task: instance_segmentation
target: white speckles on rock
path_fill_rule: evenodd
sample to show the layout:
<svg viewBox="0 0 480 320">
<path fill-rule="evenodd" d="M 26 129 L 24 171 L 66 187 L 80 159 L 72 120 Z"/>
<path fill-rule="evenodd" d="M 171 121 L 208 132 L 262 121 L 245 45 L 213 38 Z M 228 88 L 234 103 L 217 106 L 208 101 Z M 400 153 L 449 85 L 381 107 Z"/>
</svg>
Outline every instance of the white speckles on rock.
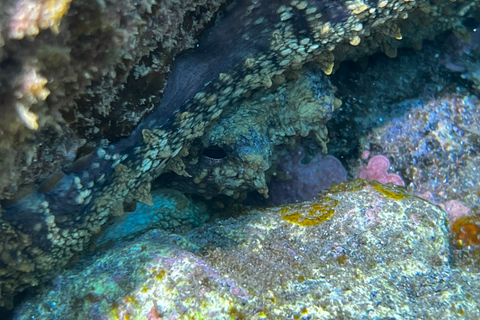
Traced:
<svg viewBox="0 0 480 320">
<path fill-rule="evenodd" d="M 254 25 L 258 25 L 263 23 L 265 19 L 263 18 L 265 17 L 261 17 L 257 19 L 254 23 Z"/>
<path fill-rule="evenodd" d="M 314 44 L 308 48 L 307 51 L 309 53 L 310 53 L 318 49 L 319 47 L 319 45 L 318 44 Z"/>
<path fill-rule="evenodd" d="M 157 149 L 153 149 L 155 150 L 151 150 L 149 156 L 151 159 L 155 159 L 157 157 L 159 150 Z"/>
<path fill-rule="evenodd" d="M 358 31 L 361 31 L 363 29 L 363 25 L 362 23 L 359 23 L 355 24 L 353 27 L 352 25 L 352 30 L 360 32 Z"/>
<path fill-rule="evenodd" d="M 81 179 L 77 176 L 74 177 L 74 182 L 76 186 L 77 189 L 81 189 L 83 187 L 81 183 Z"/>
<path fill-rule="evenodd" d="M 99 183 L 102 183 L 105 179 L 105 174 L 101 174 L 103 175 L 100 175 L 96 181 Z"/>
<path fill-rule="evenodd" d="M 352 46 L 356 46 L 360 44 L 361 40 L 359 36 L 357 36 L 353 37 L 350 41 L 350 43 Z"/>
<path fill-rule="evenodd" d="M 290 9 L 286 7 L 287 6 L 281 5 L 277 10 L 276 14 L 277 12 L 277 14 L 281 14 L 286 11 Z"/>
<path fill-rule="evenodd" d="M 119 160 L 114 161 L 111 166 L 111 168 L 115 168 L 121 161 L 121 159 L 117 159 Z"/>
</svg>

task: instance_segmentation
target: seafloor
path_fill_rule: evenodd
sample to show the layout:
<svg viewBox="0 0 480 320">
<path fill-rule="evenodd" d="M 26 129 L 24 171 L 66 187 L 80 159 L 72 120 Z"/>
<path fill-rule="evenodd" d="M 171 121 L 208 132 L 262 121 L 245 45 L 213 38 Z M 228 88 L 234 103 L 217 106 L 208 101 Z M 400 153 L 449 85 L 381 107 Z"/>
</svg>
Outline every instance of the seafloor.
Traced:
<svg viewBox="0 0 480 320">
<path fill-rule="evenodd" d="M 357 50 L 334 50 L 335 60 L 308 59 L 276 74 L 265 83 L 228 102 L 228 106 L 184 142 L 177 152 L 163 150 L 164 144 L 174 146 L 166 130 L 195 131 L 178 120 L 184 118 L 206 123 L 205 118 L 195 119 L 196 106 L 187 104 L 186 111 L 174 114 L 174 123 L 167 129 L 139 129 L 158 126 L 154 119 L 131 131 L 150 110 L 127 110 L 135 103 L 123 94 L 112 93 L 111 100 L 127 99 L 114 116 L 134 117 L 119 124 L 103 124 L 109 112 L 91 113 L 82 121 L 60 122 L 58 131 L 41 130 L 28 138 L 18 136 L 27 129 L 0 121 L 4 134 L 0 149 L 26 150 L 39 141 L 52 143 L 62 130 L 69 133 L 58 144 L 73 146 L 49 165 L 22 166 L 3 154 L 2 173 L 11 165 L 12 172 L 0 193 L 1 206 L 0 297 L 2 319 L 305 319 L 480 319 L 480 60 L 480 25 L 478 13 L 466 16 L 454 28 L 447 19 L 421 36 L 424 40 L 407 42 L 406 48 L 371 45 Z M 192 16 L 190 29 L 182 25 L 183 35 L 175 35 L 155 54 L 172 57 L 152 64 L 163 73 L 176 75 L 173 49 L 180 51 L 211 36 L 191 31 L 205 27 L 215 33 L 223 18 L 219 13 L 217 24 L 196 19 L 217 11 L 222 1 L 194 1 L 199 8 Z M 138 162 L 153 168 L 151 150 L 142 161 L 143 140 L 155 146 L 165 161 L 161 170 L 134 172 L 126 168 Z M 257 42 L 254 49 L 242 43 L 246 54 L 219 52 L 217 58 L 240 59 L 242 68 L 250 70 L 249 59 L 267 49 Z M 8 50 L 0 51 L 1 69 L 7 71 L 12 60 L 1 54 L 10 55 L 24 45 L 6 41 Z M 212 82 L 218 96 L 204 85 L 211 99 L 205 99 L 198 105 L 215 106 L 223 92 L 232 93 Z M 71 98 L 79 103 L 62 117 L 82 114 L 88 96 Z M 414 38 L 415 30 L 394 24 L 398 29 L 384 31 L 391 36 L 401 32 Z M 227 77 L 240 77 L 236 65 L 225 62 Z M 61 178 L 47 178 L 55 165 L 63 168 Z M 292 6 L 303 11 L 311 1 L 292 1 Z M 361 34 L 361 42 L 377 41 L 374 34 Z M 93 181 L 101 186 L 90 189 L 74 188 Z M 100 203 L 106 203 L 108 216 L 98 216 Z M 154 4 L 144 15 L 159 16 Z M 130 158 L 112 157 L 117 150 L 124 151 Z M 138 57 L 137 77 L 146 63 Z M 179 17 L 188 2 L 179 1 Z M 211 64 L 215 57 L 197 54 Z M 350 46 L 357 47 L 359 38 L 350 38 Z M 89 206 L 91 194 L 101 199 Z M 71 205 L 71 195 L 84 197 Z M 167 95 L 168 100 L 179 103 L 179 98 Z M 35 34 L 28 39 L 15 39 L 34 43 Z M 0 96 L 10 97 L 10 91 L 2 90 Z M 275 54 L 264 61 L 279 61 Z M 58 214 L 71 207 L 73 214 Z M 221 7 L 229 20 L 229 7 Z M 82 34 L 76 41 L 90 41 Z M 121 139 L 131 133 L 128 143 Z M 47 246 L 42 237 L 55 244 Z M 92 166 L 97 155 L 99 166 Z M 443 7 L 445 17 L 452 14 Z M 108 88 L 112 81 L 101 82 Z M 121 208 L 114 207 L 119 198 Z M 414 10 L 427 10 L 424 5 Z"/>
</svg>

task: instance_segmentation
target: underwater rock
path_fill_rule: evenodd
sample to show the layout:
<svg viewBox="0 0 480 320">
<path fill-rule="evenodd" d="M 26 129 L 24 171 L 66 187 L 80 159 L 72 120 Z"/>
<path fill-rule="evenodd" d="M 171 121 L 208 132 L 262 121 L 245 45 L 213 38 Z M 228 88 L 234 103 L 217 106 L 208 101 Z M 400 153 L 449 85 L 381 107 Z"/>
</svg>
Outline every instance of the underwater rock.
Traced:
<svg viewBox="0 0 480 320">
<path fill-rule="evenodd" d="M 377 57 L 371 58 L 368 70 L 362 71 L 346 68 L 331 78 L 333 84 L 338 86 L 337 95 L 342 101 L 341 114 L 337 113 L 329 125 L 329 130 L 336 130 L 337 137 L 331 138 L 330 150 L 337 152 L 349 162 L 347 167 L 354 178 L 362 166 L 366 165 L 369 158 L 378 155 L 385 155 L 391 162 L 391 170 L 401 176 L 409 190 L 438 204 L 457 199 L 469 208 L 480 206 L 477 193 L 479 177 L 476 169 L 479 164 L 479 122 L 476 115 L 479 111 L 478 97 L 471 90 L 472 83 L 463 79 L 459 74 L 448 69 L 444 66 L 446 59 L 452 55 L 451 48 L 459 48 L 459 40 L 454 40 L 453 34 L 447 33 L 443 36 L 445 41 L 438 40 L 426 44 L 421 52 L 408 51 L 394 60 Z M 470 47 L 475 45 L 463 43 L 463 46 Z M 350 154 L 341 153 L 346 148 Z M 427 59 L 433 56 L 437 59 Z"/>
<path fill-rule="evenodd" d="M 386 157 L 382 155 L 376 155 L 369 160 L 368 165 L 360 168 L 358 174 L 358 178 L 365 179 L 374 180 L 384 184 L 387 183 L 391 183 L 400 186 L 405 186 L 405 184 L 401 177 L 397 174 L 388 173 L 390 166 L 390 160 Z"/>
<path fill-rule="evenodd" d="M 391 155 L 395 162 L 395 170 L 401 173 L 409 190 L 419 195 L 430 192 L 432 196 L 429 201 L 440 203 L 444 203 L 451 200 L 459 200 L 468 207 L 476 207 L 480 206 L 479 188 L 480 174 L 477 169 L 480 165 L 479 149 L 480 125 L 477 115 L 480 107 L 480 103 L 477 97 L 472 95 L 464 96 L 459 94 L 442 96 L 432 100 L 413 100 L 400 104 L 398 108 L 410 110 L 407 114 L 398 117 L 381 127 L 372 130 L 364 139 L 364 149 L 368 150 L 373 146 L 381 146 L 381 150 L 377 147 L 376 152 Z"/>
<path fill-rule="evenodd" d="M 330 79 L 338 87 L 337 94 L 343 101 L 341 109 L 329 124 L 329 131 L 335 130 L 336 136 L 331 135 L 330 149 L 344 159 L 352 176 L 366 166 L 369 156 L 385 155 L 392 163 L 391 170 L 402 176 L 410 191 L 438 206 L 448 213 L 448 225 L 454 239 L 452 263 L 467 265 L 472 270 L 479 270 L 480 247 L 478 243 L 480 232 L 478 181 L 479 147 L 478 99 L 475 95 L 475 81 L 462 76 L 450 67 L 445 65 L 447 61 L 459 63 L 464 60 L 469 48 L 475 47 L 475 43 L 466 43 L 455 38 L 455 31 L 444 34 L 441 39 L 427 43 L 421 51 L 404 50 L 398 59 L 392 60 L 376 56 L 369 59 L 369 68 L 363 72 L 349 66 Z M 381 176 L 385 176 L 387 165 L 383 166 Z M 467 51 L 457 56 L 459 47 Z"/>
<path fill-rule="evenodd" d="M 402 174 L 409 190 L 438 205 L 448 213 L 448 224 L 456 245 L 452 250 L 454 254 L 451 259 L 458 263 L 469 264 L 471 270 L 479 270 L 480 244 L 480 216 L 478 210 L 480 203 L 480 191 L 479 187 L 480 173 L 478 169 L 480 165 L 480 136 L 478 116 L 480 102 L 476 96 L 456 94 L 441 96 L 431 100 L 414 100 L 400 104 L 400 108 L 409 110 L 408 114 L 395 119 L 383 126 L 375 129 L 363 139 L 365 149 L 375 146 L 382 146 L 376 152 L 390 154 L 394 158 L 396 170 Z"/>
<path fill-rule="evenodd" d="M 421 317 L 444 318 L 475 317 L 479 311 L 476 299 L 480 289 L 480 279 L 477 273 L 458 270 L 450 266 L 449 234 L 445 224 L 446 214 L 437 207 L 408 193 L 402 188 L 360 180 L 336 186 L 315 201 L 252 211 L 245 215 L 204 225 L 181 236 L 169 235 L 161 231 L 152 231 L 133 242 L 123 244 L 81 262 L 72 270 L 63 271 L 41 294 L 28 300 L 17 309 L 15 319 L 62 319 L 72 317 L 81 319 L 168 318 L 204 318 L 287 319 L 307 317 L 315 319 L 350 318 L 391 318 L 414 319 Z"/>
<path fill-rule="evenodd" d="M 0 304 L 10 304 L 15 294 L 52 276 L 74 256 L 84 251 L 90 240 L 110 218 L 123 214 L 124 206 L 139 201 L 147 201 L 151 182 L 160 175 L 178 154 L 186 155 L 190 144 L 210 129 L 223 114 L 228 114 L 236 103 L 260 88 L 272 86 L 274 78 L 299 69 L 307 62 L 315 62 L 327 75 L 344 59 L 358 57 L 381 50 L 390 57 L 396 56 L 398 46 L 412 44 L 407 35 L 416 38 L 429 37 L 457 26 L 474 11 L 478 11 L 478 1 L 469 1 L 459 4 L 443 0 L 433 3 L 424 0 L 414 1 L 395 0 L 374 2 L 342 1 L 259 1 L 239 0 L 226 7 L 225 12 L 201 38 L 196 49 L 177 57 L 171 69 L 161 102 L 151 104 L 156 108 L 138 124 L 129 137 L 110 144 L 106 142 L 94 150 L 86 163 L 61 177 L 45 189 L 34 187 L 34 191 L 21 197 L 15 203 L 2 203 L 0 243 L 5 244 L 1 249 L 0 275 L 2 275 Z M 117 38 L 110 33 L 97 39 L 98 34 L 113 28 L 89 30 L 91 20 L 80 17 L 78 24 L 87 30 L 86 43 L 90 39 L 99 46 Z M 167 32 L 171 24 L 153 21 L 138 28 L 149 39 L 149 32 Z M 40 87 L 45 81 L 34 66 L 32 74 L 39 90 L 35 90 L 37 102 L 47 95 Z M 96 15 L 104 10 L 89 10 L 90 16 L 105 23 L 131 21 L 128 16 L 123 19 L 111 19 Z M 109 50 L 116 58 L 132 60 L 121 51 Z M 158 8 L 140 3 L 142 10 L 156 14 Z M 129 101 L 130 94 L 118 95 L 120 106 Z M 210 18 L 211 11 L 195 7 L 201 21 L 203 11 Z M 81 64 L 82 75 L 89 75 L 90 66 Z M 186 8 L 190 3 L 178 7 L 174 1 L 161 1 L 177 8 Z M 137 41 L 127 41 L 128 46 L 136 47 Z M 115 68 L 115 74 L 122 74 L 123 67 Z M 109 60 L 107 55 L 99 57 L 102 63 Z M 100 137 L 109 136 L 101 130 L 96 132 Z M 100 68 L 93 72 L 99 75 L 106 70 Z M 81 46 L 75 52 L 83 54 L 85 48 Z M 151 58 L 162 66 L 164 60 Z M 183 17 L 187 12 L 179 9 L 178 14 Z M 144 70 L 139 62 L 138 73 Z M 73 1 L 70 8 L 81 3 Z M 128 8 L 139 2 L 127 3 Z M 95 1 L 94 9 L 102 5 Z M 126 12 L 136 14 L 135 8 Z M 84 101 L 91 101 L 86 93 Z M 157 24 L 168 29 L 157 29 Z M 112 100 L 106 99 L 108 107 Z M 21 45 L 26 42 L 14 42 Z"/>
</svg>

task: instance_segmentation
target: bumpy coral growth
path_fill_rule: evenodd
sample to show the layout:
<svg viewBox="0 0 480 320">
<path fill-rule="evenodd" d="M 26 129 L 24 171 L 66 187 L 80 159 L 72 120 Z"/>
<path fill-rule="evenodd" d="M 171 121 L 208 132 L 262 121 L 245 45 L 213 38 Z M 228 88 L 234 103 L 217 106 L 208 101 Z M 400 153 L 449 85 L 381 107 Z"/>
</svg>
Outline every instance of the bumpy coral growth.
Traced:
<svg viewBox="0 0 480 320">
<path fill-rule="evenodd" d="M 29 110 L 29 107 L 40 101 L 44 101 L 50 93 L 49 89 L 46 88 L 47 79 L 41 76 L 37 67 L 30 66 L 26 66 L 23 73 L 20 77 L 19 87 L 15 92 L 15 96 L 17 99 L 15 106 L 17 113 L 24 125 L 33 130 L 38 129 L 38 124 L 37 122 L 38 116 Z"/>
<path fill-rule="evenodd" d="M 27 36 L 36 36 L 40 30 L 50 28 L 54 33 L 58 33 L 61 19 L 68 10 L 71 0 L 45 0 L 40 2 L 35 0 L 24 0 L 19 2 L 18 2 L 15 8 L 15 12 L 11 18 L 9 34 L 10 38 L 17 39 L 21 39 Z"/>
<path fill-rule="evenodd" d="M 405 186 L 404 182 L 400 176 L 396 174 L 388 174 L 387 172 L 390 167 L 390 163 L 389 159 L 382 155 L 377 155 L 371 158 L 367 166 L 359 169 L 358 178 L 363 179 L 375 180 L 384 184 L 387 183 L 392 183 L 401 186 Z"/>
<path fill-rule="evenodd" d="M 453 221 L 466 216 L 470 214 L 471 210 L 460 202 L 456 200 L 450 200 L 443 204 L 440 204 L 440 207 L 448 214 L 449 220 L 453 222 Z"/>
</svg>

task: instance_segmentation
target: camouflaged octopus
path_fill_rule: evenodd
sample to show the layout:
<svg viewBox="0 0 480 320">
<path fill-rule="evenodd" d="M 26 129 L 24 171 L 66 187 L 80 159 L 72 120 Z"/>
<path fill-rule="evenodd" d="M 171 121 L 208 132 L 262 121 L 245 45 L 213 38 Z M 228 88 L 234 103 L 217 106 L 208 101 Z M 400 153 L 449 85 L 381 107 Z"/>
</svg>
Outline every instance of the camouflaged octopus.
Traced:
<svg viewBox="0 0 480 320">
<path fill-rule="evenodd" d="M 340 105 L 340 101 L 334 97 L 334 88 L 325 74 L 310 64 L 301 71 L 287 73 L 288 79 L 283 76 L 274 76 L 272 88 L 260 88 L 248 98 L 230 106 L 231 111 L 223 113 L 221 118 L 199 138 L 194 140 L 188 149 L 173 159 L 166 168 L 165 173 L 155 181 L 154 186 L 173 188 L 186 193 L 199 194 L 207 198 L 223 194 L 237 199 L 246 197 L 249 191 L 256 190 L 266 198 L 270 196 L 267 184 L 274 174 L 274 168 L 286 150 L 293 148 L 302 138 L 308 136 L 315 145 L 321 147 L 323 152 L 327 153 L 328 132 L 325 124 L 331 117 L 335 108 Z"/>
<path fill-rule="evenodd" d="M 75 255 L 84 251 L 93 234 L 99 233 L 109 218 L 123 214 L 124 205 L 138 201 L 151 203 L 150 183 L 163 172 L 172 159 L 186 150 L 194 139 L 202 136 L 232 105 L 259 88 L 272 86 L 272 78 L 286 72 L 300 69 L 306 62 L 315 62 L 327 75 L 333 72 L 335 64 L 349 56 L 368 54 L 380 49 L 390 56 L 396 56 L 396 44 L 402 37 L 403 28 L 410 22 L 413 27 L 411 44 L 421 41 L 422 34 L 419 27 L 428 17 L 437 32 L 460 25 L 460 19 L 479 6 L 477 1 L 457 3 L 451 1 L 369 0 L 238 0 L 229 4 L 224 15 L 202 36 L 196 49 L 181 55 L 176 59 L 160 104 L 128 137 L 113 145 L 98 148 L 82 169 L 64 176 L 50 189 L 34 193 L 9 206 L 2 207 L 0 239 L 2 244 L 0 257 L 1 303 L 6 303 L 18 292 L 45 279 Z"/>
</svg>

